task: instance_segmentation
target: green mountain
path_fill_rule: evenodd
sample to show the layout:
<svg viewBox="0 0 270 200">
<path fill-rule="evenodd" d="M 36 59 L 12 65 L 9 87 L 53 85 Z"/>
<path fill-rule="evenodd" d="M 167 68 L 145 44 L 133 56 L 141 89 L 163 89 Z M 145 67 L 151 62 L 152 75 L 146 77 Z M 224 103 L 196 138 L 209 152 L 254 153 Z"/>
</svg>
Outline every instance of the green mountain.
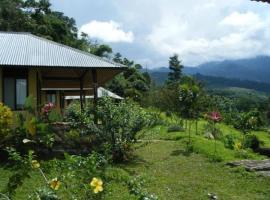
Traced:
<svg viewBox="0 0 270 200">
<path fill-rule="evenodd" d="M 206 87 L 211 88 L 226 88 L 230 87 L 243 88 L 257 91 L 266 93 L 270 93 L 270 57 L 266 56 L 261 56 L 253 58 L 248 59 L 232 60 L 227 60 L 219 62 L 211 62 L 202 64 L 196 67 L 184 67 L 184 73 L 190 75 L 194 76 L 205 84 Z M 165 67 L 153 69 L 148 72 L 157 85 L 161 85 L 167 80 L 167 76 L 169 69 Z"/>
</svg>

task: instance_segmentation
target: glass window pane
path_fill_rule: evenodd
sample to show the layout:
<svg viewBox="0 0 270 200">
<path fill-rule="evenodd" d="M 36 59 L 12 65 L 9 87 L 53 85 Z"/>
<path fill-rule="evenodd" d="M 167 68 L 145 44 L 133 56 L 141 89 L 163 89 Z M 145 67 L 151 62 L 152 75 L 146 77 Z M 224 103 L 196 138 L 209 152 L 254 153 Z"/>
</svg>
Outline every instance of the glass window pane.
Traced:
<svg viewBox="0 0 270 200">
<path fill-rule="evenodd" d="M 55 106 L 56 102 L 56 94 L 54 93 L 50 93 L 52 94 L 47 94 L 47 103 L 53 103 Z"/>
<path fill-rule="evenodd" d="M 15 79 L 13 78 L 4 78 L 4 104 L 11 108 L 11 109 L 15 109 Z"/>
<path fill-rule="evenodd" d="M 27 80 L 25 79 L 16 79 L 16 103 L 17 109 L 22 109 L 25 103 L 25 101 L 27 97 Z"/>
</svg>

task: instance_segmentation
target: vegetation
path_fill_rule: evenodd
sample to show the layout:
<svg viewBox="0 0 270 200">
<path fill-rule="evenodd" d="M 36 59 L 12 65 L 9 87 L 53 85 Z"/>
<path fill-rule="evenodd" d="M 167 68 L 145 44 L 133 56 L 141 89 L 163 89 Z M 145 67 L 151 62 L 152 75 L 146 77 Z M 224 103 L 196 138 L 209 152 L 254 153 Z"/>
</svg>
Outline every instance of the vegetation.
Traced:
<svg viewBox="0 0 270 200">
<path fill-rule="evenodd" d="M 182 70 L 183 66 L 182 67 L 180 60 L 179 62 L 178 54 L 177 56 L 176 54 L 171 57 L 170 56 L 169 63 L 169 69 L 171 70 L 168 75 L 168 79 L 167 84 L 171 84 L 180 83 L 181 78 L 182 74 Z"/>
<path fill-rule="evenodd" d="M 109 89 L 126 98 L 122 101 L 102 98 L 95 107 L 89 102 L 81 112 L 79 102 L 73 102 L 65 111 L 64 117 L 57 113 L 53 104 L 49 103 L 42 106 L 40 114 L 33 104 L 33 98 L 29 96 L 24 107 L 24 112 L 14 113 L 7 107 L 0 103 L 0 152 L 1 156 L 0 175 L 0 199 L 38 199 L 42 200 L 73 199 L 123 199 L 146 200 L 169 199 L 212 199 L 216 196 L 220 199 L 270 199 L 269 178 L 259 177 L 253 172 L 248 172 L 242 168 L 230 168 L 225 164 L 230 161 L 246 159 L 262 160 L 269 156 L 270 139 L 268 130 L 270 117 L 270 103 L 269 96 L 235 88 L 219 90 L 207 90 L 202 82 L 194 77 L 185 75 L 183 65 L 176 54 L 169 58 L 169 72 L 164 85 L 156 86 L 148 73 L 143 71 L 141 65 L 117 53 L 112 57 L 113 51 L 110 46 L 93 41 L 85 34 L 79 36 L 75 21 L 61 13 L 52 9 L 49 0 L 2 0 L 0 4 L 0 31 L 26 31 L 94 54 L 127 66 L 126 70 L 117 76 L 106 85 Z M 94 123 L 97 116 L 98 123 Z"/>
</svg>

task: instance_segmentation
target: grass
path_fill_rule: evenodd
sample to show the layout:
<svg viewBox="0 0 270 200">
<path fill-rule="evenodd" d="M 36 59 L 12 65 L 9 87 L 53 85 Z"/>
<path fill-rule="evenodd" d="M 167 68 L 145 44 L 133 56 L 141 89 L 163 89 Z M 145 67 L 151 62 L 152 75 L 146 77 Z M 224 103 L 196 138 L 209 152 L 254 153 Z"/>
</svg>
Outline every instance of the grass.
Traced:
<svg viewBox="0 0 270 200">
<path fill-rule="evenodd" d="M 137 149 L 136 153 L 140 159 L 135 162 L 123 167 L 131 173 L 142 176 L 146 181 L 147 188 L 150 192 L 154 193 L 161 199 L 179 200 L 177 199 L 197 200 L 208 199 L 208 193 L 214 193 L 218 195 L 219 199 L 230 200 L 236 200 L 243 199 L 247 200 L 264 199 L 270 199 L 270 179 L 261 177 L 257 177 L 252 173 L 245 172 L 241 169 L 233 169 L 225 166 L 224 163 L 214 163 L 199 154 L 194 154 L 186 155 L 184 147 L 180 141 L 155 141 Z"/>
<path fill-rule="evenodd" d="M 110 167 L 105 173 L 112 181 L 105 183 L 104 200 L 135 200 L 139 198 L 129 193 L 128 185 L 123 184 L 123 180 L 130 176 L 135 177 L 142 177 L 145 181 L 145 189 L 150 193 L 156 194 L 160 200 L 177 200 L 181 199 L 186 200 L 209 200 L 208 193 L 214 193 L 222 200 L 237 200 L 241 199 L 250 200 L 270 200 L 270 178 L 260 177 L 241 168 L 231 168 L 225 165 L 227 161 L 249 158 L 256 159 L 264 159 L 264 157 L 248 151 L 243 153 L 233 150 L 225 148 L 222 141 L 217 141 L 217 157 L 221 158 L 221 162 L 213 162 L 214 148 L 214 141 L 203 137 L 203 129 L 206 121 L 199 121 L 198 130 L 199 134 L 195 136 L 195 129 L 193 125 L 192 130 L 192 135 L 193 153 L 187 153 L 186 148 L 188 137 L 187 132 L 167 132 L 169 126 L 165 125 L 145 129 L 138 134 L 139 141 L 135 146 L 135 159 L 129 163 Z M 14 200 L 26 199 L 33 190 L 33 188 L 42 184 L 42 178 L 34 171 L 31 175 L 17 191 Z M 218 124 L 224 135 L 231 134 L 240 140 L 242 137 L 241 133 L 229 126 L 222 124 Z M 0 168 L 0 190 L 2 190 L 12 172 L 8 169 Z M 270 147 L 270 140 L 268 132 L 258 131 L 254 133 L 264 142 L 264 146 Z"/>
</svg>

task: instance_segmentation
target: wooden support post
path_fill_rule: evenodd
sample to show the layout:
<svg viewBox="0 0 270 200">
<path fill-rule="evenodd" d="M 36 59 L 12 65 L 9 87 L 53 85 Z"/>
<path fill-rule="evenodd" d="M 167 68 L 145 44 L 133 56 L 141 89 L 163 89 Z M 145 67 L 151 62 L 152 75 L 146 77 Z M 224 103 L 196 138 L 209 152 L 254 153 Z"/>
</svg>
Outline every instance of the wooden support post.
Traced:
<svg viewBox="0 0 270 200">
<path fill-rule="evenodd" d="M 41 92 L 40 89 L 41 91 L 40 86 L 39 74 L 37 70 L 36 75 L 36 95 L 37 93 L 36 98 L 36 110 L 37 114 L 39 114 L 41 110 L 40 108 L 41 100 L 40 95 Z"/>
<path fill-rule="evenodd" d="M 85 111 L 84 110 L 83 99 L 83 81 L 84 80 L 80 79 L 80 100 L 81 112 Z"/>
<path fill-rule="evenodd" d="M 94 120 L 96 124 L 98 123 L 97 112 L 98 96 L 98 88 L 97 75 L 97 71 L 98 70 L 94 69 L 93 68 L 92 73 L 93 86 L 94 96 Z"/>
</svg>

